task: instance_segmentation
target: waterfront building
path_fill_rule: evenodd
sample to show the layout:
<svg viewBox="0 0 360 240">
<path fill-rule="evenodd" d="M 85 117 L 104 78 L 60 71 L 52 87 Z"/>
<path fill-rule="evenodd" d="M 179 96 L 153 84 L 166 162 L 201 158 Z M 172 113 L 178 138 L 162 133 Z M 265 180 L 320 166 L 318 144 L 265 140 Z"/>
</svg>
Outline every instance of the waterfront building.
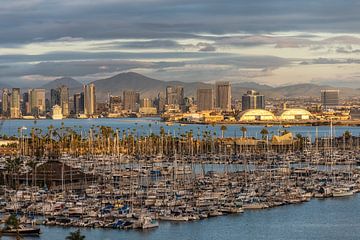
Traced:
<svg viewBox="0 0 360 240">
<path fill-rule="evenodd" d="M 352 108 L 350 112 L 351 119 L 356 120 L 360 120 L 360 109 L 358 108 Z"/>
<path fill-rule="evenodd" d="M 262 109 L 251 109 L 245 111 L 240 114 L 240 121 L 272 121 L 276 120 L 276 118 L 274 114 L 266 110 Z"/>
<path fill-rule="evenodd" d="M 37 116 L 44 115 L 45 113 L 46 108 L 45 103 L 45 89 L 30 89 L 29 92 L 29 97 L 30 111 L 32 115 Z"/>
<path fill-rule="evenodd" d="M 324 110 L 328 110 L 336 107 L 339 106 L 339 90 L 321 90 L 321 100 L 322 106 Z"/>
<path fill-rule="evenodd" d="M 285 109 L 281 114 L 279 117 L 279 120 L 285 121 L 300 120 L 308 120 L 312 118 L 312 114 L 308 111 L 304 109 Z"/>
<path fill-rule="evenodd" d="M 20 88 L 13 88 L 12 91 L 11 95 L 10 108 L 10 117 L 14 119 L 20 118 L 21 114 L 20 107 L 21 94 L 20 93 Z"/>
<path fill-rule="evenodd" d="M 78 93 L 74 94 L 74 98 L 73 102 L 74 106 L 73 109 L 74 107 L 74 112 L 76 115 L 80 114 L 84 114 L 84 93 L 82 92 L 80 93 Z"/>
<path fill-rule="evenodd" d="M 56 105 L 55 104 L 52 108 L 51 115 L 53 120 L 59 120 L 63 119 L 63 111 L 61 107 L 62 106 Z"/>
<path fill-rule="evenodd" d="M 104 115 L 109 111 L 109 107 L 107 103 L 105 102 L 99 102 L 101 103 L 97 103 L 96 108 L 96 112 L 99 114 Z"/>
<path fill-rule="evenodd" d="M 60 98 L 60 106 L 62 109 L 62 113 L 64 117 L 68 117 L 70 113 L 69 106 L 69 88 L 66 86 L 64 85 L 59 88 Z"/>
<path fill-rule="evenodd" d="M 250 91 L 246 91 L 248 92 L 242 96 L 242 111 L 245 111 L 251 109 L 265 109 L 265 99 L 264 95 L 260 95 L 257 91 L 251 90 Z"/>
<path fill-rule="evenodd" d="M 141 100 L 140 104 L 139 113 L 145 115 L 153 115 L 157 114 L 157 108 L 154 107 L 153 104 L 152 100 L 148 98 L 145 98 Z"/>
<path fill-rule="evenodd" d="M 140 103 L 140 106 L 146 108 L 153 107 L 153 105 L 152 101 L 148 98 L 143 98 Z"/>
<path fill-rule="evenodd" d="M 114 96 L 110 95 L 109 98 L 109 112 L 112 113 L 120 113 L 122 109 L 122 105 L 121 96 Z"/>
<path fill-rule="evenodd" d="M 204 89 L 197 89 L 197 109 L 198 111 L 202 111 L 213 110 L 214 108 L 214 104 L 213 89 L 211 88 L 208 88 Z"/>
<path fill-rule="evenodd" d="M 181 86 L 167 86 L 166 89 L 166 104 L 169 105 L 177 105 L 181 106 L 184 105 L 184 88 Z"/>
<path fill-rule="evenodd" d="M 2 115 L 4 116 L 8 116 L 9 114 L 9 102 L 10 94 L 9 90 L 5 88 L 5 89 L 2 90 Z"/>
<path fill-rule="evenodd" d="M 96 112 L 96 101 L 95 86 L 92 82 L 91 84 L 85 85 L 84 88 L 84 114 L 88 116 L 91 116 L 95 114 Z"/>
<path fill-rule="evenodd" d="M 133 112 L 137 112 L 139 108 L 140 98 L 140 93 L 136 91 L 131 90 L 127 90 L 123 92 L 123 109 L 129 111 Z"/>
<path fill-rule="evenodd" d="M 231 109 L 231 86 L 230 82 L 217 82 L 215 85 L 215 90 L 216 108 L 217 108 L 223 111 L 230 111 Z"/>
</svg>

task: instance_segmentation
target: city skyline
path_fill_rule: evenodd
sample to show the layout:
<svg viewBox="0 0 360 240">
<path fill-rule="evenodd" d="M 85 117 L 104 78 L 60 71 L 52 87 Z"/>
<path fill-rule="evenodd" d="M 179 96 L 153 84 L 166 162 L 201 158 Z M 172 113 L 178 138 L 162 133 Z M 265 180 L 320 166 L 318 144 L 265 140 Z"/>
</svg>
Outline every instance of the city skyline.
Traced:
<svg viewBox="0 0 360 240">
<path fill-rule="evenodd" d="M 0 29 L 2 33 L 0 40 L 0 82 L 21 87 L 42 84 L 61 76 L 71 76 L 85 83 L 95 80 L 108 77 L 124 71 L 135 71 L 148 76 L 166 81 L 177 80 L 188 82 L 199 81 L 213 83 L 217 81 L 229 81 L 233 84 L 248 81 L 278 86 L 283 84 L 306 83 L 327 84 L 337 86 L 359 87 L 359 63 L 360 37 L 357 25 L 359 18 L 358 14 L 360 6 L 357 2 L 345 3 L 326 0 L 293 2 L 278 0 L 250 2 L 246 1 L 228 1 L 219 3 L 214 1 L 167 1 L 157 0 L 134 3 L 127 1 L 114 1 L 110 0 L 90 4 L 81 0 L 55 2 L 46 2 L 42 0 L 29 0 L 27 1 L 5 1 L 2 5 L 0 21 L 5 23 Z"/>
</svg>

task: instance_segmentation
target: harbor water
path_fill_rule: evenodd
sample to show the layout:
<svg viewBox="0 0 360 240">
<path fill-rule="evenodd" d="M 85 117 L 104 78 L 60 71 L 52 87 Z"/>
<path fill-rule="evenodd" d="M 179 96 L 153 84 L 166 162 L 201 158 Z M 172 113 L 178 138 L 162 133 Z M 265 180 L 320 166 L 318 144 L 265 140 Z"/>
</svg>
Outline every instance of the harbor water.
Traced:
<svg viewBox="0 0 360 240">
<path fill-rule="evenodd" d="M 91 127 L 96 126 L 107 126 L 120 131 L 132 131 L 136 130 L 136 134 L 148 135 L 152 133 L 158 134 L 160 132 L 160 128 L 163 127 L 166 132 L 176 135 L 192 131 L 195 138 L 199 135 L 201 137 L 203 131 L 209 131 L 219 136 L 222 134 L 220 129 L 221 125 L 216 125 L 192 124 L 182 125 L 175 123 L 173 125 L 169 126 L 158 118 L 124 118 L 120 119 L 101 118 L 97 119 L 75 119 L 53 120 L 48 119 L 40 120 L 5 120 L 1 133 L 10 136 L 19 135 L 19 128 L 25 127 L 23 131 L 23 135 L 29 135 L 31 128 L 36 128 L 45 130 L 51 125 L 56 128 L 65 127 L 69 127 L 86 135 Z M 298 133 L 305 137 L 310 137 L 315 138 L 316 135 L 323 137 L 330 136 L 330 126 L 321 126 L 317 127 L 311 126 L 289 126 L 285 128 L 281 125 L 274 125 L 267 128 L 270 135 L 275 135 L 279 134 L 284 130 L 292 132 L 295 136 Z M 262 125 L 247 125 L 229 124 L 224 132 L 224 137 L 242 136 L 241 127 L 245 126 L 247 130 L 246 135 L 249 137 L 261 138 L 260 132 L 266 126 Z M 346 131 L 350 131 L 353 136 L 360 136 L 360 127 L 354 126 L 333 126 L 333 136 L 340 136 Z"/>
<path fill-rule="evenodd" d="M 288 205 L 264 210 L 246 211 L 242 214 L 236 215 L 229 215 L 192 222 L 184 223 L 177 223 L 161 222 L 159 228 L 145 231 L 133 230 L 92 229 L 86 228 L 81 229 L 83 235 L 85 235 L 87 240 L 113 240 L 120 239 L 143 240 L 166 240 L 170 239 L 177 240 L 189 240 L 242 239 L 265 240 L 307 240 L 311 239 L 324 240 L 338 239 L 347 240 L 359 239 L 360 233 L 360 195 L 355 195 L 351 197 L 326 199 L 322 200 L 313 199 L 309 202 L 293 205 Z M 75 231 L 75 228 L 50 227 L 41 227 L 42 233 L 39 237 L 26 239 L 49 239 L 56 240 L 64 239 L 71 231 Z M 10 237 L 4 237 L 1 239 L 15 239 Z"/>
</svg>

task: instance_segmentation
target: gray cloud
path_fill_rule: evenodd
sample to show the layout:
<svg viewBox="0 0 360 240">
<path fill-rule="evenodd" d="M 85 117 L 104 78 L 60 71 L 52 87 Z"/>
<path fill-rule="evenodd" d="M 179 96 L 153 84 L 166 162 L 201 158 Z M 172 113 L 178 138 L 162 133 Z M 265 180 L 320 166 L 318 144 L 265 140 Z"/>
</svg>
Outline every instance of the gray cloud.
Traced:
<svg viewBox="0 0 360 240">
<path fill-rule="evenodd" d="M 335 58 L 337 59 L 331 58 L 318 58 L 316 59 L 315 59 L 303 61 L 300 63 L 301 65 L 318 64 L 360 64 L 360 59 L 355 59 L 349 58 L 345 59 L 341 59 Z"/>
<path fill-rule="evenodd" d="M 33 55 L 16 54 L 8 55 L 0 55 L 0 63 L 23 62 L 51 61 L 83 60 L 104 59 L 120 59 L 124 60 L 131 59 L 167 59 L 196 58 L 214 57 L 227 56 L 232 56 L 232 54 L 222 53 L 200 52 L 190 52 L 180 51 L 174 52 L 170 51 L 166 52 L 105 52 L 87 52 L 67 51 L 62 52 L 50 52 L 45 54 Z"/>
<path fill-rule="evenodd" d="M 0 78 L 18 82 L 22 76 L 77 76 L 84 77 L 115 73 L 121 71 L 139 69 L 144 72 L 157 75 L 163 79 L 176 78 L 180 80 L 194 80 L 210 81 L 217 79 L 255 78 L 261 76 L 271 76 L 273 69 L 290 65 L 292 60 L 270 56 L 243 56 L 239 54 L 221 53 L 221 49 L 229 47 L 243 48 L 270 45 L 277 48 L 299 48 L 306 47 L 313 51 L 327 50 L 332 52 L 346 54 L 359 54 L 360 39 L 347 34 L 360 32 L 358 25 L 360 21 L 360 3 L 356 0 L 339 1 L 329 0 L 305 0 L 301 1 L 289 0 L 221 0 L 105 0 L 99 1 L 77 0 L 2 0 L 0 10 L 0 48 L 17 48 L 29 43 L 47 44 L 55 41 L 69 43 L 79 41 L 108 40 L 107 44 L 95 42 L 90 46 L 89 52 L 69 51 L 65 44 L 61 51 L 35 55 L 15 54 L 0 54 Z M 320 58 L 301 61 L 301 64 L 355 64 L 360 63 L 358 59 L 332 59 Z M 319 32 L 341 33 L 341 36 L 318 40 Z M 291 32 L 297 31 L 305 33 L 292 36 L 273 35 L 272 32 Z M 160 48 L 166 51 L 155 51 Z M 127 43 L 119 41 L 126 39 Z"/>
<path fill-rule="evenodd" d="M 256 1 L 238 0 L 217 1 L 213 0 L 198 0 L 194 1 L 182 0 L 167 1 L 163 0 L 141 1 L 104 1 L 66 0 L 62 1 L 40 0 L 14 1 L 4 0 L 0 10 L 0 28 L 1 34 L 0 43 L 31 42 L 35 39 L 52 40 L 67 36 L 89 39 L 134 38 L 187 38 L 203 32 L 220 34 L 224 33 L 245 32 L 264 32 L 298 30 L 314 32 L 318 31 L 339 32 L 359 32 L 358 23 L 360 19 L 360 6 L 356 0 L 341 1 L 325 0 L 314 1 L 310 0 L 299 1 L 279 0 L 260 0 Z"/>
<path fill-rule="evenodd" d="M 348 48 L 340 47 L 336 49 L 337 54 L 338 53 L 342 53 L 349 54 L 356 53 L 356 54 L 360 53 L 360 49 L 355 49 L 353 50 L 352 48 Z"/>
</svg>

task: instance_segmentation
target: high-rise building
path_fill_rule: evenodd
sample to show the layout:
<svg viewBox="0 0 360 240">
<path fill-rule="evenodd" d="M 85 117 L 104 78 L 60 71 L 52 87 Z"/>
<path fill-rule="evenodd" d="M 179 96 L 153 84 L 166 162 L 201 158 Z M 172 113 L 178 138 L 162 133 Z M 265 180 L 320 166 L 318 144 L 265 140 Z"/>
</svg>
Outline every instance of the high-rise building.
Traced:
<svg viewBox="0 0 360 240">
<path fill-rule="evenodd" d="M 83 114 L 84 112 L 84 93 L 82 92 L 83 93 L 78 93 L 74 94 L 74 99 L 73 101 L 74 105 L 73 109 L 74 107 L 74 113 L 77 114 Z"/>
<path fill-rule="evenodd" d="M 141 101 L 140 106 L 144 108 L 148 108 L 153 107 L 153 102 L 148 98 L 143 98 Z"/>
<path fill-rule="evenodd" d="M 219 110 L 227 111 L 231 110 L 231 86 L 230 82 L 217 82 L 215 85 L 215 92 L 216 104 L 216 108 L 221 109 Z"/>
<path fill-rule="evenodd" d="M 21 113 L 22 111 L 23 115 L 30 114 L 31 110 L 30 112 L 29 98 L 29 94 L 28 92 L 24 92 L 22 96 L 22 102 Z"/>
<path fill-rule="evenodd" d="M 184 105 L 184 88 L 181 86 L 168 86 L 166 89 L 166 104 L 169 105 L 178 105 L 180 106 Z"/>
<path fill-rule="evenodd" d="M 213 88 L 208 88 L 206 89 L 197 89 L 197 110 L 200 111 L 213 110 L 214 108 Z"/>
<path fill-rule="evenodd" d="M 10 117 L 13 118 L 20 118 L 21 114 L 20 109 L 20 101 L 21 99 L 20 88 L 13 88 L 12 91 L 10 105 Z"/>
<path fill-rule="evenodd" d="M 339 90 L 321 90 L 321 101 L 323 109 L 325 109 L 325 110 L 333 108 L 339 106 Z"/>
<path fill-rule="evenodd" d="M 248 110 L 251 109 L 265 109 L 265 99 L 264 95 L 260 95 L 257 91 L 251 90 L 250 91 L 246 91 L 248 92 L 242 96 L 242 111 Z"/>
<path fill-rule="evenodd" d="M 9 114 L 9 103 L 10 93 L 8 89 L 3 89 L 2 92 L 2 115 L 4 116 L 8 116 Z"/>
<path fill-rule="evenodd" d="M 154 103 L 157 109 L 157 112 L 160 113 L 164 112 L 165 108 L 165 99 L 161 93 L 159 93 Z"/>
<path fill-rule="evenodd" d="M 45 113 L 46 108 L 45 103 L 45 89 L 30 89 L 29 92 L 29 97 L 30 111 L 33 115 L 37 116 L 46 114 Z"/>
<path fill-rule="evenodd" d="M 92 84 L 85 85 L 84 88 L 84 114 L 88 115 L 90 116 L 95 114 L 96 112 L 96 98 L 95 89 L 95 85 L 91 83 Z"/>
<path fill-rule="evenodd" d="M 109 111 L 112 113 L 120 113 L 120 112 L 122 109 L 122 104 L 121 97 L 119 96 L 114 96 L 110 95 L 109 98 Z"/>
<path fill-rule="evenodd" d="M 50 107 L 52 108 L 53 106 L 58 105 L 60 106 L 61 102 L 60 104 L 60 93 L 59 89 L 51 89 L 50 92 Z"/>
<path fill-rule="evenodd" d="M 145 99 L 141 99 L 139 111 L 140 114 L 147 115 L 153 115 L 157 114 L 157 108 L 153 107 L 153 102 L 152 100 L 148 98 L 143 98 Z"/>
<path fill-rule="evenodd" d="M 140 93 L 135 91 L 129 90 L 123 92 L 123 109 L 126 110 L 134 112 L 137 112 L 139 108 L 140 97 Z"/>
<path fill-rule="evenodd" d="M 60 98 L 60 106 L 62 109 L 62 114 L 64 117 L 68 117 L 70 113 L 69 106 L 69 88 L 66 86 L 64 85 L 59 88 Z"/>
</svg>

